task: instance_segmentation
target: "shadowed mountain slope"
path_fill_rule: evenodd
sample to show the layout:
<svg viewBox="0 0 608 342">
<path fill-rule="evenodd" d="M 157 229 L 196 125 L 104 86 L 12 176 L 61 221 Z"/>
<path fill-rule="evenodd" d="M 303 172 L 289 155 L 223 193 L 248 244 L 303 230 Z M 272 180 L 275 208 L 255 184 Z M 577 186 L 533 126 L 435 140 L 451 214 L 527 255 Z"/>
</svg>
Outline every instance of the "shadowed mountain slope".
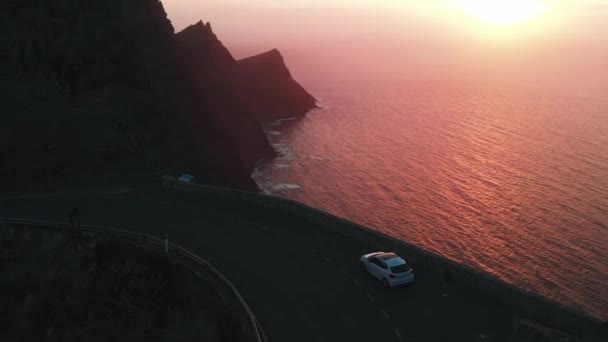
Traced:
<svg viewBox="0 0 608 342">
<path fill-rule="evenodd" d="M 7 48 L 0 51 L 0 93 L 2 97 L 0 120 L 0 192 L 48 191 L 69 187 L 156 180 L 159 174 L 186 172 L 194 174 L 200 182 L 252 190 L 257 188 L 250 175 L 253 168 L 260 159 L 273 157 L 274 153 L 262 131 L 233 76 L 238 64 L 216 38 L 209 25 L 197 24 L 191 33 L 195 40 L 177 37 L 161 3 L 156 0 L 97 0 L 93 1 L 75 0 L 48 1 L 43 0 L 4 1 L 0 29 L 0 42 Z"/>
</svg>

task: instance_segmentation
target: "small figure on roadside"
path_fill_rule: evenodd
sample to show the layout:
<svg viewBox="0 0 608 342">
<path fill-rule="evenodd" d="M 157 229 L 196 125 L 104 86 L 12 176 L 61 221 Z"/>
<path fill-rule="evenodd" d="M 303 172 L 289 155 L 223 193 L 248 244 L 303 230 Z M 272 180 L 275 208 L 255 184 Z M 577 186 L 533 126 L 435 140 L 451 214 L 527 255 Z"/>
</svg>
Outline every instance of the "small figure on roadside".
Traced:
<svg viewBox="0 0 608 342">
<path fill-rule="evenodd" d="M 80 227 L 79 209 L 78 208 L 74 208 L 69 212 L 68 217 L 69 218 L 72 228 L 75 229 L 79 229 Z"/>
<path fill-rule="evenodd" d="M 452 275 L 448 267 L 445 267 L 443 273 L 443 288 L 442 295 L 443 297 L 447 297 L 448 296 L 449 284 L 452 278 Z"/>
</svg>

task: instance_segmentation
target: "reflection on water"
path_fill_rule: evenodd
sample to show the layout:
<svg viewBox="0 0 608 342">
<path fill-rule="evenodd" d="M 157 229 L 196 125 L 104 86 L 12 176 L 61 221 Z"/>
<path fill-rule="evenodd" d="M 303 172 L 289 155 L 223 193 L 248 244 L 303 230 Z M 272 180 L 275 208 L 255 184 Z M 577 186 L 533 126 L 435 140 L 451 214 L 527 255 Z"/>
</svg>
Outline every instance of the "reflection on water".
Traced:
<svg viewBox="0 0 608 342">
<path fill-rule="evenodd" d="M 424 86 L 417 84 L 319 84 L 311 90 L 322 98 L 325 109 L 312 112 L 301 120 L 269 124 L 268 136 L 280 157 L 256 171 L 254 178 L 268 192 L 300 201 L 432 250 L 456 260 L 481 268 L 507 281 L 584 310 L 604 319 L 608 319 L 608 102 L 562 97 L 508 88 L 475 88 Z"/>
</svg>

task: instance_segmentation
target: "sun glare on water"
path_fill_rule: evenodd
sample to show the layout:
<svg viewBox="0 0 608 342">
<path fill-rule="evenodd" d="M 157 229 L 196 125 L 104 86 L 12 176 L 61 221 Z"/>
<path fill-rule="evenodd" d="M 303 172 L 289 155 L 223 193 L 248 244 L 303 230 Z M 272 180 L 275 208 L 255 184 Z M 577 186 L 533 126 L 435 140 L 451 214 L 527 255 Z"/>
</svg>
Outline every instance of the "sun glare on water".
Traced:
<svg viewBox="0 0 608 342">
<path fill-rule="evenodd" d="M 483 21 L 492 25 L 504 27 L 511 26 L 531 20 L 541 14 L 545 9 L 543 3 L 538 0 L 462 0 L 457 2 L 457 6 L 463 10 L 477 17 Z"/>
</svg>

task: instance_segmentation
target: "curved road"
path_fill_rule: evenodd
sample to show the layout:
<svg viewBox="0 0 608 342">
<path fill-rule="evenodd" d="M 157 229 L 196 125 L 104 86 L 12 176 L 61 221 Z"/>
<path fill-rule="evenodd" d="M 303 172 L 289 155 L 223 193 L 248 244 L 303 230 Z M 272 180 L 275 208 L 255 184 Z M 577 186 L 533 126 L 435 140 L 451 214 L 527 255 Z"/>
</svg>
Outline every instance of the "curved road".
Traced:
<svg viewBox="0 0 608 342">
<path fill-rule="evenodd" d="M 324 230 L 306 221 L 271 211 L 229 202 L 204 200 L 194 195 L 158 188 L 150 189 L 64 194 L 0 197 L 0 216 L 64 221 L 70 209 L 78 206 L 83 224 L 110 226 L 142 232 L 161 237 L 168 233 L 170 240 L 187 248 L 213 264 L 237 287 L 256 315 L 270 341 L 500 341 L 508 341 L 511 333 L 511 311 L 498 302 L 451 283 L 448 297 L 441 296 L 441 280 L 436 274 L 417 271 L 417 281 L 409 286 L 385 290 L 380 283 L 358 269 L 358 256 L 371 251 L 365 245 Z"/>
</svg>

